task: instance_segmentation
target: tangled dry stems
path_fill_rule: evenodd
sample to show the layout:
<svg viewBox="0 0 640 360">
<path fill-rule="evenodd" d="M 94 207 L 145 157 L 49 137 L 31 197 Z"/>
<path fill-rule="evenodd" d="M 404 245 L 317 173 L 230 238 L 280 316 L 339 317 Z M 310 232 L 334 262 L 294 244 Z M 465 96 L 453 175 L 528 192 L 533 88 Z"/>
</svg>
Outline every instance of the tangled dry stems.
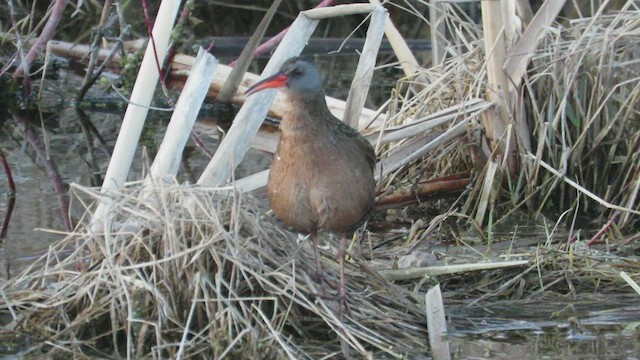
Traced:
<svg viewBox="0 0 640 360">
<path fill-rule="evenodd" d="M 361 262 L 348 264 L 347 273 L 349 313 L 345 322 L 338 321 L 337 301 L 316 296 L 320 291 L 318 284 L 307 276 L 315 263 L 309 244 L 296 245 L 295 236 L 260 218 L 263 212 L 251 198 L 234 194 L 230 190 L 155 184 L 151 187 L 138 183 L 127 187 L 111 206 L 112 219 L 98 230 L 89 224 L 81 225 L 22 275 L 4 286 L 4 306 L 15 314 L 13 328 L 22 331 L 34 331 L 60 354 L 116 353 L 122 356 L 167 358 L 221 358 L 225 356 L 247 358 L 317 358 L 309 354 L 339 351 L 338 335 L 362 353 L 381 351 L 398 355 L 423 350 L 425 330 L 418 301 L 408 291 L 387 282 Z M 333 251 L 325 254 L 325 269 L 330 280 L 336 283 L 337 265 Z M 100 197 L 99 190 L 77 187 L 72 191 L 83 199 Z M 40 343 L 33 350 L 47 345 Z"/>
<path fill-rule="evenodd" d="M 610 204 L 632 209 L 638 209 L 639 175 L 638 142 L 640 138 L 640 124 L 637 120 L 640 109 L 640 64 L 637 60 L 640 52 L 635 39 L 640 32 L 637 20 L 640 9 L 630 0 L 626 10 L 594 18 L 574 20 L 569 26 L 551 34 L 533 60 L 533 70 L 527 84 L 525 94 L 531 119 L 535 120 L 532 130 L 538 141 L 536 155 Z M 563 209 L 578 206 L 591 213 L 602 212 L 602 218 L 611 217 L 616 210 L 600 211 L 584 193 L 578 192 L 534 164 L 529 172 L 527 192 L 537 194 L 538 203 L 531 206 L 538 211 L 550 207 Z M 637 223 L 637 215 L 623 213 L 618 223 L 623 226 Z M 554 199 L 553 194 L 561 194 Z"/>
<path fill-rule="evenodd" d="M 521 110 L 531 132 L 531 151 L 521 148 L 521 172 L 513 179 L 506 179 L 507 175 L 500 170 L 494 175 L 510 181 L 507 191 L 495 186 L 494 221 L 504 221 L 514 208 L 525 209 L 536 216 L 549 209 L 560 212 L 577 208 L 578 212 L 599 216 L 600 221 L 616 216 L 619 226 L 636 226 L 639 215 L 618 208 L 638 210 L 640 192 L 638 146 L 640 139 L 640 125 L 637 120 L 640 109 L 640 64 L 637 60 L 639 50 L 636 40 L 640 30 L 637 20 L 640 10 L 636 1 L 628 1 L 623 10 L 593 17 L 574 20 L 549 32 L 536 52 L 517 98 L 516 112 Z M 460 18 L 454 6 L 449 6 L 446 21 L 452 33 L 451 44 L 459 44 L 449 51 L 460 53 L 439 66 L 428 69 L 417 75 L 425 80 L 418 93 L 412 93 L 414 78 L 402 79 L 392 94 L 388 126 L 406 124 L 457 104 L 464 104 L 486 92 L 486 75 L 481 44 L 481 30 Z M 478 123 L 478 114 L 469 113 L 462 108 L 455 120 L 432 131 L 439 134 L 463 122 L 468 122 L 467 134 L 450 140 L 417 161 L 410 163 L 387 177 L 384 181 L 394 188 L 414 183 L 419 179 L 428 179 L 474 169 L 470 163 L 482 163 L 471 157 L 482 153 L 481 128 Z M 482 197 L 483 186 L 475 186 L 462 208 L 462 213 L 473 216 Z M 382 157 L 403 151 L 409 140 L 402 140 L 383 147 Z M 482 184 L 487 174 L 487 167 L 477 173 L 474 184 Z M 575 181 L 587 190 L 582 192 L 563 180 L 562 176 Z M 560 176 L 541 167 L 541 162 L 560 172 Z"/>
<path fill-rule="evenodd" d="M 395 358 L 420 356 L 427 351 L 423 301 L 418 295 L 433 282 L 441 282 L 449 301 L 473 304 L 489 304 L 497 300 L 536 299 L 550 292 L 567 293 L 620 291 L 619 270 L 627 270 L 636 282 L 640 276 L 632 271 L 640 265 L 637 260 L 572 246 L 547 245 L 511 256 L 530 259 L 530 265 L 524 268 L 449 275 L 430 280 L 418 279 L 394 284 L 384 280 L 370 264 L 389 269 L 391 263 L 366 262 L 355 254 L 347 264 L 347 277 L 349 313 L 345 321 L 339 321 L 336 300 L 319 298 L 319 285 L 309 277 L 315 265 L 309 243 L 296 244 L 295 236 L 281 229 L 269 219 L 261 219 L 266 210 L 254 199 L 236 194 L 226 188 L 207 188 L 157 184 L 150 187 L 142 182 L 127 186 L 112 205 L 112 219 L 98 230 L 88 223 L 81 225 L 24 273 L 2 287 L 2 308 L 14 317 L 6 330 L 28 334 L 37 340 L 29 351 L 45 351 L 52 356 L 130 356 L 134 358 L 239 358 L 313 359 L 340 353 L 339 336 L 361 355 L 377 358 L 384 353 Z M 94 201 L 103 195 L 96 189 L 76 187 L 72 191 L 90 213 Z M 323 251 L 324 268 L 330 281 L 337 282 L 337 261 L 334 241 L 331 250 Z M 478 262 L 478 255 L 446 255 L 449 263 Z M 407 250 L 405 246 L 391 250 L 394 254 Z"/>
</svg>

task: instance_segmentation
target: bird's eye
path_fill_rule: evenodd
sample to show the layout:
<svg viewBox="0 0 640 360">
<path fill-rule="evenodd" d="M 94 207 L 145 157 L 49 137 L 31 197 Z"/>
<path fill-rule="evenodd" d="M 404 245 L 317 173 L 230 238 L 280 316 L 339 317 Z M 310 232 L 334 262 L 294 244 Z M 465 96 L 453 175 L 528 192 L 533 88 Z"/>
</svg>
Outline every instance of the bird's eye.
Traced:
<svg viewBox="0 0 640 360">
<path fill-rule="evenodd" d="M 292 73 L 295 76 L 300 76 L 302 73 L 303 72 L 299 69 L 294 69 Z"/>
</svg>

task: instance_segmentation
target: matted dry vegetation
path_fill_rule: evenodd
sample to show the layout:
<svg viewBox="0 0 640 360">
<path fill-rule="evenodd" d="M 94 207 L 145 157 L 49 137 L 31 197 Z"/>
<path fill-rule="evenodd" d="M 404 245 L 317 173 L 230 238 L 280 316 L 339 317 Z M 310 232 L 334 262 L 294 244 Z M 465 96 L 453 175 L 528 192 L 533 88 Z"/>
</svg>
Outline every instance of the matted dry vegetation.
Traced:
<svg viewBox="0 0 640 360">
<path fill-rule="evenodd" d="M 482 186 L 474 186 L 461 211 L 481 222 L 501 222 L 515 209 L 524 209 L 537 216 L 544 210 L 562 211 L 569 210 L 597 217 L 599 222 L 621 215 L 616 223 L 621 226 L 637 226 L 640 185 L 638 152 L 640 136 L 640 126 L 638 122 L 640 86 L 637 35 L 640 30 L 637 22 L 638 4 L 629 0 L 622 11 L 606 12 L 604 6 L 595 17 L 572 20 L 549 31 L 532 57 L 532 62 L 517 95 L 513 118 L 527 120 L 530 136 L 518 139 L 518 148 L 521 158 L 520 171 L 512 178 L 501 168 L 487 176 L 488 167 L 483 169 L 473 183 L 480 184 L 491 180 L 494 184 L 489 195 Z M 414 77 L 401 80 L 391 98 L 389 129 L 399 128 L 416 119 L 427 122 L 454 116 L 446 131 L 426 132 L 383 148 L 383 162 L 415 149 L 437 136 L 444 137 L 444 141 L 428 150 L 429 156 L 421 157 L 390 174 L 385 180 L 395 188 L 414 183 L 419 178 L 430 178 L 472 169 L 472 163 L 483 163 L 476 158 L 486 156 L 486 147 L 479 122 L 480 114 L 493 104 L 482 103 L 482 94 L 487 91 L 487 70 L 482 49 L 481 28 L 457 16 L 455 7 L 449 7 L 447 27 L 454 38 L 451 52 L 462 54 L 453 57 L 441 65 L 423 71 Z M 411 92 L 417 79 L 421 79 L 420 90 L 417 94 Z M 478 211 L 488 206 L 492 221 Z M 503 189 L 494 177 L 506 180 L 509 186 Z M 469 124 L 465 129 L 455 129 L 464 123 Z M 518 131 L 515 127 L 506 130 L 512 132 Z M 459 136 L 465 130 L 469 136 Z"/>
<path fill-rule="evenodd" d="M 536 196 L 530 200 L 529 206 L 538 212 L 545 208 L 567 209 L 576 207 L 588 213 L 601 214 L 601 219 L 611 218 L 616 213 L 621 214 L 620 225 L 637 225 L 640 184 L 640 161 L 639 157 L 640 131 L 640 61 L 640 50 L 637 39 L 639 30 L 637 5 L 629 1 L 628 10 L 592 18 L 573 20 L 569 25 L 552 32 L 534 58 L 524 94 L 528 117 L 534 121 L 532 130 L 537 143 L 533 149 L 535 153 L 524 158 L 533 163 L 528 173 L 525 194 Z M 542 161 L 589 191 L 576 191 L 575 187 L 541 167 Z M 589 192 L 600 198 L 604 203 L 590 198 Z"/>
<path fill-rule="evenodd" d="M 211 188 L 138 181 L 113 194 L 109 222 L 99 229 L 89 225 L 100 191 L 76 186 L 71 191 L 85 211 L 84 221 L 23 274 L 2 285 L 1 310 L 13 320 L 4 329 L 30 335 L 33 339 L 21 344 L 31 352 L 44 351 L 51 356 L 158 358 L 234 358 L 311 359 L 342 355 L 341 342 L 359 354 L 373 358 L 419 358 L 428 352 L 423 292 L 433 283 L 443 283 L 449 302 L 476 303 L 507 299 L 535 299 L 549 292 L 569 293 L 618 291 L 624 284 L 618 273 L 626 270 L 633 281 L 640 281 L 639 266 L 638 253 L 637 236 L 626 237 L 612 230 L 608 238 L 618 242 L 601 253 L 576 243 L 554 244 L 552 233 L 536 247 L 502 250 L 490 255 L 439 253 L 444 269 L 420 271 L 401 278 L 390 260 L 377 258 L 366 260 L 352 252 L 346 273 L 349 313 L 340 322 L 336 300 L 319 297 L 319 284 L 308 276 L 315 265 L 309 243 L 296 244 L 295 236 L 266 218 L 267 205 L 227 188 Z M 520 98 L 533 135 L 531 153 L 522 152 L 521 174 L 506 191 L 496 188 L 491 208 L 506 218 L 516 209 L 589 212 L 612 218 L 612 211 L 619 211 L 619 224 L 629 230 L 636 224 L 640 182 L 639 137 L 638 44 L 640 11 L 632 0 L 623 12 L 576 21 L 551 31 L 535 55 Z M 459 54 L 441 65 L 421 73 L 422 92 L 405 92 L 401 81 L 392 103 L 388 127 L 402 125 L 409 116 L 415 119 L 462 104 L 479 106 L 472 115 L 462 111 L 448 129 L 459 125 L 466 136 L 452 135 L 431 157 L 414 159 L 384 175 L 382 182 L 394 188 L 427 176 L 446 174 L 470 168 L 468 149 L 480 127 L 476 119 L 485 107 L 483 54 L 479 38 L 469 38 L 477 30 L 464 19 L 451 17 L 450 25 L 459 37 Z M 504 258 L 529 261 L 525 266 L 463 274 L 452 265 Z M 431 137 L 432 133 L 409 140 L 390 141 L 382 147 L 384 156 L 393 157 Z M 442 217 L 422 234 L 407 235 L 411 240 L 384 251 L 402 255 L 414 248 L 415 241 L 431 235 Z M 327 250 L 322 250 L 327 277 L 336 283 L 338 270 L 334 242 Z M 483 197 L 479 191 L 471 193 L 457 215 L 472 217 Z M 474 183 L 481 184 L 487 172 L 480 172 Z M 545 165 L 560 170 L 564 178 L 549 171 Z M 566 179 L 579 183 L 585 190 L 579 190 Z"/>
<path fill-rule="evenodd" d="M 340 350 L 335 333 L 339 334 L 359 352 L 382 351 L 394 355 L 425 353 L 426 329 L 417 295 L 384 279 L 362 262 L 349 263 L 346 270 L 349 312 L 346 323 L 338 321 L 336 299 L 322 300 L 317 282 L 307 277 L 316 264 L 308 242 L 296 247 L 295 235 L 284 232 L 271 221 L 260 220 L 265 210 L 249 197 L 234 194 L 230 190 L 176 185 L 152 186 L 137 183 L 128 185 L 110 209 L 113 219 L 101 230 L 81 225 L 28 270 L 2 288 L 4 306 L 15 318 L 7 328 L 33 334 L 34 339 L 46 339 L 29 350 L 47 350 L 50 355 L 95 355 L 168 358 L 292 358 L 315 358 Z M 71 192 L 85 204 L 92 204 L 99 195 L 99 190 L 76 187 Z M 335 253 L 326 254 L 325 269 L 330 281 L 337 282 Z M 86 215 L 91 216 L 93 206 L 88 205 Z"/>
</svg>

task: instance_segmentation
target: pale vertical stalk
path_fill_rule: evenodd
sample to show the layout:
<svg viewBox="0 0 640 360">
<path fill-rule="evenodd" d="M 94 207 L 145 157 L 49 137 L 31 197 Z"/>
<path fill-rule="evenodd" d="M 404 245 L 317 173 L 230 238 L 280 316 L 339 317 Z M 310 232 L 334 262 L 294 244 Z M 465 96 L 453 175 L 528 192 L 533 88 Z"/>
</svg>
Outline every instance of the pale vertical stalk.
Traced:
<svg viewBox="0 0 640 360">
<path fill-rule="evenodd" d="M 358 129 L 358 122 L 370 87 L 379 48 L 383 36 L 388 14 L 385 8 L 379 5 L 375 7 L 372 12 L 365 42 L 354 77 L 352 81 L 345 112 L 343 120 L 346 124 L 354 128 Z"/>
<path fill-rule="evenodd" d="M 504 30 L 505 48 L 507 52 L 513 48 L 515 44 L 518 39 L 518 24 L 516 18 L 516 3 L 512 0 L 500 0 L 501 6 L 501 13 L 503 21 Z"/>
<path fill-rule="evenodd" d="M 393 23 L 391 19 L 386 19 L 384 31 L 385 31 L 385 35 L 391 46 L 398 60 L 403 71 L 406 76 L 413 76 L 416 72 L 420 70 L 420 65 L 402 36 Z M 369 0 L 370 3 L 377 6 L 381 5 L 379 0 Z M 418 83 L 426 83 L 428 80 L 424 77 L 420 77 L 422 78 L 416 81 Z"/>
<path fill-rule="evenodd" d="M 508 87 L 508 82 L 503 68 L 505 61 L 504 23 L 501 15 L 502 13 L 499 1 L 483 1 L 481 4 L 486 58 L 489 87 L 487 94 L 492 97 L 488 100 L 494 100 L 500 97 L 500 92 L 505 91 Z"/>
<path fill-rule="evenodd" d="M 450 360 L 450 346 L 446 337 L 447 331 L 447 326 L 442 296 L 439 284 L 429 290 L 425 296 L 426 312 L 429 341 L 431 351 L 431 355 L 434 360 Z"/>
<path fill-rule="evenodd" d="M 127 108 L 105 177 L 102 187 L 103 192 L 117 189 L 123 186 L 129 171 L 148 110 L 159 76 L 156 64 L 153 44 L 149 42 L 135 83 L 132 92 L 129 105 Z M 153 30 L 158 59 L 162 63 L 167 51 L 171 32 L 181 3 L 179 0 L 163 0 L 160 6 Z M 94 219 L 101 219 L 105 213 L 107 197 L 104 197 L 94 214 Z"/>
<path fill-rule="evenodd" d="M 490 145 L 491 151 L 500 163 L 506 160 L 511 176 L 516 176 L 519 166 L 517 149 L 515 141 L 506 141 L 511 146 L 506 149 L 504 138 L 508 124 L 511 122 L 509 96 L 508 98 L 509 83 L 503 68 L 505 62 L 506 50 L 504 36 L 504 23 L 502 17 L 501 3 L 497 1 L 482 1 L 481 6 L 487 69 L 487 82 L 486 99 L 496 103 L 496 109 L 485 112 L 481 117 L 483 126 Z"/>
<path fill-rule="evenodd" d="M 177 173 L 184 149 L 202 104 L 206 96 L 217 65 L 217 60 L 200 47 L 196 60 L 177 103 L 154 161 L 150 169 L 150 178 L 174 178 Z"/>
<path fill-rule="evenodd" d="M 432 65 L 435 66 L 440 65 L 444 60 L 446 52 L 446 40 L 444 17 L 444 6 L 441 0 L 430 0 L 429 14 L 430 18 L 432 47 Z"/>
</svg>

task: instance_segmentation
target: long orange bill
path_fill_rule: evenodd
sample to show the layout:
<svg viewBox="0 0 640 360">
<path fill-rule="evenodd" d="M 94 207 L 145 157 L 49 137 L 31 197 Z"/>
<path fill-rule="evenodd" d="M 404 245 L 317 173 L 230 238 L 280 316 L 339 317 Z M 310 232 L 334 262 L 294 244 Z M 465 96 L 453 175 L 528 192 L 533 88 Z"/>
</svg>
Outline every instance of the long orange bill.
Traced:
<svg viewBox="0 0 640 360">
<path fill-rule="evenodd" d="M 247 96 L 259 91 L 270 88 L 277 88 L 285 86 L 288 79 L 284 73 L 280 72 L 261 81 L 256 83 L 247 90 L 244 94 Z"/>
</svg>

